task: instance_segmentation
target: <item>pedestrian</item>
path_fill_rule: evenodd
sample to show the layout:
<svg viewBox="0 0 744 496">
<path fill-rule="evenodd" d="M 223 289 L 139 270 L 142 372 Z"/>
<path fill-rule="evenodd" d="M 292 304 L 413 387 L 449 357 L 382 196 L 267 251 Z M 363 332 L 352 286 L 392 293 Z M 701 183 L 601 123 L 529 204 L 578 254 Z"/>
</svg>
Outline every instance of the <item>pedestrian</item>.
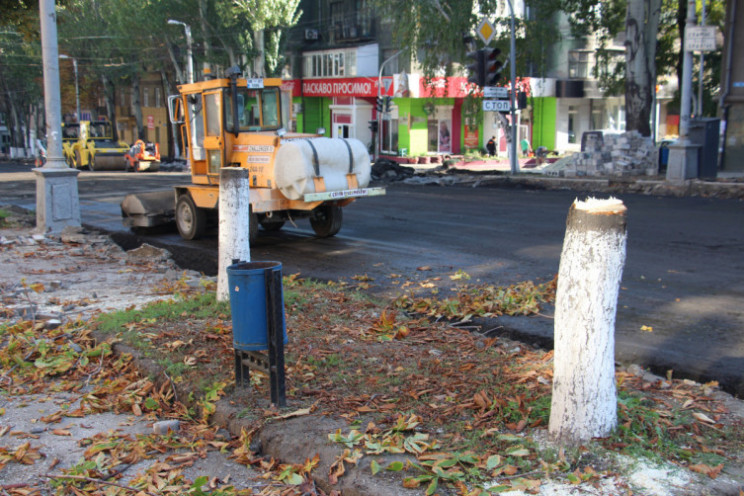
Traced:
<svg viewBox="0 0 744 496">
<path fill-rule="evenodd" d="M 487 142 L 486 146 L 489 156 L 493 156 L 495 155 L 496 145 L 495 141 L 496 137 L 492 136 L 490 140 Z"/>
<path fill-rule="evenodd" d="M 522 139 L 520 143 L 523 157 L 527 157 L 531 155 L 532 153 L 532 149 L 529 141 L 525 138 L 523 139 Z"/>
</svg>

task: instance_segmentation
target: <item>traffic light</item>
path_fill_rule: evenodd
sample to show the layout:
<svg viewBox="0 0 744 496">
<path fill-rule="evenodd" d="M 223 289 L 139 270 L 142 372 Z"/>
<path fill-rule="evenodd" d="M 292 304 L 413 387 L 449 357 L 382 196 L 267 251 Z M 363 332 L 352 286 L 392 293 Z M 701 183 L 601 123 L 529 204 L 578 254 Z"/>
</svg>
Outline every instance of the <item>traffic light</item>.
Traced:
<svg viewBox="0 0 744 496">
<path fill-rule="evenodd" d="M 466 58 L 473 60 L 466 67 L 469 73 L 468 78 L 468 82 L 483 88 L 485 81 L 485 67 L 484 50 L 481 49 L 467 53 Z"/>
<path fill-rule="evenodd" d="M 369 121 L 369 128 L 373 134 L 378 132 L 378 123 L 375 119 L 375 121 Z"/>
<path fill-rule="evenodd" d="M 500 74 L 504 67 L 503 62 L 497 59 L 501 55 L 501 50 L 497 48 L 483 48 L 484 69 L 484 86 L 496 86 L 500 78 Z"/>
<path fill-rule="evenodd" d="M 385 113 L 389 113 L 391 111 L 392 97 L 388 96 L 385 96 L 384 99 L 384 111 Z"/>
<path fill-rule="evenodd" d="M 384 109 L 384 104 L 383 97 L 377 97 L 375 107 L 378 113 L 382 113 Z"/>
</svg>

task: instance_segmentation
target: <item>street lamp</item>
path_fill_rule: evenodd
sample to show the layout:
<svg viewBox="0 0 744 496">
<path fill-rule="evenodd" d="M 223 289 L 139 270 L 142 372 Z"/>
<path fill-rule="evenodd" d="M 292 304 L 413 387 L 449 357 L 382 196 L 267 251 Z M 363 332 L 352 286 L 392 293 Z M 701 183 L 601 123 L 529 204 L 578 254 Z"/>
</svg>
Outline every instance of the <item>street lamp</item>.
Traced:
<svg viewBox="0 0 744 496">
<path fill-rule="evenodd" d="M 79 92 L 78 73 L 78 69 L 77 62 L 76 58 L 69 56 L 65 54 L 59 54 L 59 59 L 71 59 L 73 63 L 75 82 L 76 104 L 76 121 L 80 123 L 80 107 Z"/>
<path fill-rule="evenodd" d="M 186 37 L 187 45 L 187 68 L 188 66 L 187 75 L 188 83 L 194 83 L 194 68 L 193 61 L 192 44 L 191 29 L 189 25 L 183 22 L 176 20 L 172 19 L 168 19 L 167 23 L 171 25 L 182 25 L 184 28 Z"/>
</svg>

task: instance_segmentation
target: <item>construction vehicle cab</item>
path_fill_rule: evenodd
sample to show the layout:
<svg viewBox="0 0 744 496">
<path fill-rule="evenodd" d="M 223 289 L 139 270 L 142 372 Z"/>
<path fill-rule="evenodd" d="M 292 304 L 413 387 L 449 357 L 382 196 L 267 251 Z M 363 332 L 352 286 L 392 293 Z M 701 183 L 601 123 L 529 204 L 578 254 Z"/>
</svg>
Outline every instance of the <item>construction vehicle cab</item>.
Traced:
<svg viewBox="0 0 744 496">
<path fill-rule="evenodd" d="M 280 78 L 252 79 L 241 78 L 237 68 L 232 68 L 226 78 L 208 80 L 179 86 L 179 94 L 168 99 L 171 122 L 179 125 L 183 142 L 188 144 L 188 156 L 191 167 L 192 184 L 175 187 L 175 218 L 180 234 L 188 240 L 203 235 L 210 217 L 217 214 L 220 168 L 225 167 L 242 167 L 250 170 L 251 237 L 255 238 L 258 224 L 265 230 L 278 230 L 287 221 L 307 216 L 315 233 L 322 237 L 335 235 L 342 226 L 342 208 L 358 197 L 385 194 L 384 188 L 368 188 L 371 166 L 366 147 L 359 140 L 325 138 L 310 134 L 285 133 L 283 124 L 289 120 L 289 105 L 283 103 Z M 140 205 L 132 210 L 147 211 L 146 207 Z"/>
</svg>

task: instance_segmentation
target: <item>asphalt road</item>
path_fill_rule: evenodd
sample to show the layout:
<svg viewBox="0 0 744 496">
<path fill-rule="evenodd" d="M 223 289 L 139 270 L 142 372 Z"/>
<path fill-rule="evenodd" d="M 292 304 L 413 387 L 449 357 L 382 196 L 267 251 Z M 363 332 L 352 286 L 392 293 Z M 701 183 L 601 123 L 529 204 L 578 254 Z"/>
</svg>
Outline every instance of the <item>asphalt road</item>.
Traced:
<svg viewBox="0 0 744 496">
<path fill-rule="evenodd" d="M 401 293 L 405 281 L 440 277 L 438 284 L 451 284 L 449 277 L 460 269 L 481 282 L 508 284 L 528 279 L 549 280 L 557 273 L 567 213 L 574 198 L 587 196 L 581 192 L 488 188 L 390 185 L 385 197 L 363 199 L 345 208 L 344 226 L 338 237 L 316 240 L 305 219 L 276 233 L 264 233 L 252 249 L 252 260 L 281 260 L 285 274 L 298 272 L 307 277 L 353 281 L 353 276 L 369 276 L 374 291 L 390 296 Z M 628 209 L 628 248 L 617 317 L 616 345 L 618 361 L 639 363 L 661 374 L 672 368 L 675 375 L 703 381 L 716 380 L 728 391 L 744 398 L 744 203 L 732 200 L 654 197 L 620 194 Z M 188 180 L 188 174 L 140 174 L 84 172 L 78 176 L 83 222 L 114 231 L 121 244 L 147 242 L 170 247 L 177 262 L 211 273 L 216 269 L 216 232 L 197 242 L 184 242 L 173 232 L 135 239 L 121 232 L 118 204 L 126 191 L 165 189 Z M 19 166 L 0 166 L 0 204 L 7 201 L 34 208 L 34 175 L 19 173 Z M 485 325 L 506 328 L 522 338 L 549 345 L 552 335 L 552 320 L 548 317 L 502 318 Z"/>
</svg>

